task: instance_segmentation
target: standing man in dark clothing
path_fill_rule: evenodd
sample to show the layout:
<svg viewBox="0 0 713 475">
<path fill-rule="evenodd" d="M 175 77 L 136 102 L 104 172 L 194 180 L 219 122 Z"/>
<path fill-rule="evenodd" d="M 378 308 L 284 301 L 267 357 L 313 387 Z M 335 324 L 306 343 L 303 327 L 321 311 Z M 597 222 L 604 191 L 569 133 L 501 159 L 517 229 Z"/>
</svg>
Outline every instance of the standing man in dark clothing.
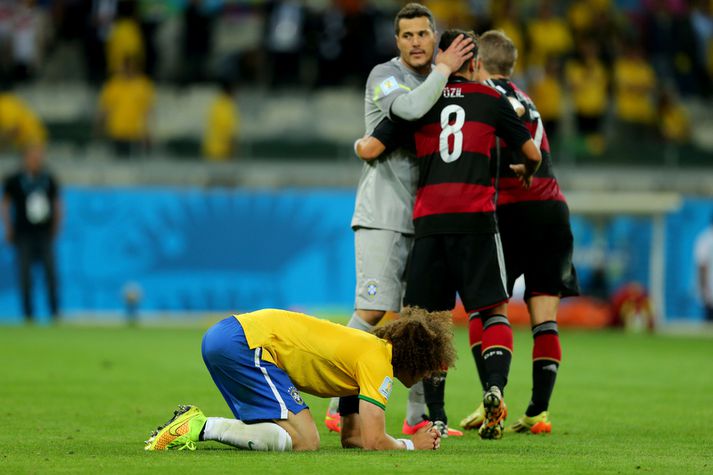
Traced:
<svg viewBox="0 0 713 475">
<path fill-rule="evenodd" d="M 43 167 L 44 151 L 41 147 L 30 147 L 24 151 L 22 168 L 5 179 L 4 183 L 1 213 L 5 230 L 5 236 L 8 243 L 16 246 L 23 310 L 25 318 L 29 323 L 33 317 L 31 271 L 33 262 L 40 261 L 44 268 L 52 318 L 56 320 L 59 315 L 56 272 L 53 245 L 62 217 L 62 209 L 57 181 L 51 173 Z"/>
<path fill-rule="evenodd" d="M 548 415 L 548 407 L 561 359 L 561 351 L 557 323 L 558 306 L 561 298 L 580 294 L 573 262 L 573 239 L 569 218 L 569 209 L 553 172 L 548 141 L 541 118 L 532 100 L 510 80 L 517 57 L 517 51 L 511 40 L 502 31 L 488 31 L 479 38 L 479 51 L 477 61 L 478 79 L 508 98 L 529 131 L 542 156 L 542 165 L 532 179 L 531 185 L 526 189 L 520 186 L 519 177 L 512 171 L 512 164 L 522 163 L 524 158 L 506 136 L 499 143 L 499 167 L 494 160 L 491 172 L 497 181 L 497 219 L 503 245 L 507 275 L 508 294 L 512 295 L 515 280 L 523 274 L 526 282 L 525 298 L 529 311 L 533 337 L 532 396 L 526 412 L 508 431 L 526 433 L 550 433 L 552 428 Z M 483 386 L 483 391 L 487 390 L 484 355 L 480 350 L 486 339 L 480 319 L 470 319 L 470 343 Z M 460 422 L 467 429 L 474 429 L 483 424 L 485 408 L 481 407 Z"/>
<path fill-rule="evenodd" d="M 484 358 L 487 390 L 483 399 L 486 415 L 479 434 L 483 439 L 500 439 L 506 411 L 502 394 L 508 378 L 512 347 L 512 332 L 505 311 L 508 298 L 502 248 L 495 217 L 495 190 L 490 176 L 491 146 L 497 136 L 505 138 L 510 146 L 521 151 L 526 158 L 523 163 L 513 166 L 513 170 L 522 186 L 528 186 L 541 160 L 540 154 L 526 127 L 522 124 L 508 100 L 492 88 L 475 82 L 475 63 L 470 59 L 450 78 L 439 100 L 415 125 L 414 140 L 419 171 L 418 187 L 413 212 L 416 239 L 410 256 L 404 305 L 420 307 L 430 311 L 448 311 L 454 307 L 457 292 L 469 314 L 481 319 L 484 330 L 482 352 Z M 448 424 L 443 402 L 445 378 L 424 380 L 425 394 L 431 420 Z M 393 146 L 394 132 L 388 130 L 389 122 L 382 122 L 372 135 L 388 148 Z M 472 33 L 449 29 L 442 35 L 439 47 L 444 50 L 460 33 L 472 37 Z M 364 143 L 357 143 L 357 152 L 367 160 L 361 152 Z"/>
</svg>

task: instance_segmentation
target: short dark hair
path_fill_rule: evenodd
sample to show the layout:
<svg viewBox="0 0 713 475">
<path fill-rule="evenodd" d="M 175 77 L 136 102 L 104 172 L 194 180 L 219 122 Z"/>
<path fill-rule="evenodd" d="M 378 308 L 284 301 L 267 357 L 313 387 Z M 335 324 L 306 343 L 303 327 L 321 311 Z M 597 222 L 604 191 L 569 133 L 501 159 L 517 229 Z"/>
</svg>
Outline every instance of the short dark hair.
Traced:
<svg viewBox="0 0 713 475">
<path fill-rule="evenodd" d="M 468 31 L 457 29 L 448 29 L 442 33 L 439 42 L 439 49 L 445 51 L 460 34 L 473 40 L 474 47 L 472 51 L 474 58 L 478 53 L 479 44 L 477 37 L 473 31 Z M 458 72 L 463 72 L 467 70 L 470 60 L 464 62 Z"/>
<path fill-rule="evenodd" d="M 396 35 L 398 35 L 400 31 L 400 27 L 399 23 L 401 19 L 410 19 L 422 17 L 428 18 L 430 28 L 435 32 L 436 30 L 435 20 L 433 14 L 426 6 L 416 3 L 407 3 L 397 14 L 394 21 L 394 30 Z"/>
<path fill-rule="evenodd" d="M 509 76 L 512 74 L 518 57 L 518 52 L 512 40 L 501 30 L 489 30 L 479 37 L 479 46 L 478 57 L 482 64 L 488 73 Z"/>
</svg>

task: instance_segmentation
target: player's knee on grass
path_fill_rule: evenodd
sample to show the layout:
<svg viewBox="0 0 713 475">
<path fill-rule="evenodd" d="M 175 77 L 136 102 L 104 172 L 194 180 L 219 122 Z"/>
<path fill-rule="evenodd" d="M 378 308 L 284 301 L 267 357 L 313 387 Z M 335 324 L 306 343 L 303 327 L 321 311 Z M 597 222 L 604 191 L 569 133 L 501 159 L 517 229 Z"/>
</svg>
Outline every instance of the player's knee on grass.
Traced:
<svg viewBox="0 0 713 475">
<path fill-rule="evenodd" d="M 292 451 L 310 451 L 319 449 L 320 443 L 319 433 L 309 410 L 304 410 L 297 414 L 289 412 L 287 420 L 277 421 L 278 425 L 284 428 L 289 434 L 292 440 Z"/>
<path fill-rule="evenodd" d="M 320 446 L 320 438 L 317 430 L 315 425 L 314 430 L 310 430 L 296 433 L 296 435 L 292 437 L 293 441 L 293 446 L 292 444 L 293 451 L 311 451 L 318 450 Z"/>
</svg>

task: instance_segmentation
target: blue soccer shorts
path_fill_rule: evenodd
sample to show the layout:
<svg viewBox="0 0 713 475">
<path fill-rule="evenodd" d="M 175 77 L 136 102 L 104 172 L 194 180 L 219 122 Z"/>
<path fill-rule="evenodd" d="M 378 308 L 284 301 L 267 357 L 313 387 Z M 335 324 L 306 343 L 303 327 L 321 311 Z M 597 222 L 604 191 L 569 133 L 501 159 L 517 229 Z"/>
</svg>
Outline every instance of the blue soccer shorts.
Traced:
<svg viewBox="0 0 713 475">
<path fill-rule="evenodd" d="M 231 316 L 217 323 L 205 333 L 202 343 L 202 355 L 210 375 L 236 418 L 244 422 L 287 419 L 288 411 L 296 414 L 308 407 L 285 371 L 273 364 L 262 360 L 262 348 L 249 349 L 244 331 L 237 319 Z"/>
</svg>

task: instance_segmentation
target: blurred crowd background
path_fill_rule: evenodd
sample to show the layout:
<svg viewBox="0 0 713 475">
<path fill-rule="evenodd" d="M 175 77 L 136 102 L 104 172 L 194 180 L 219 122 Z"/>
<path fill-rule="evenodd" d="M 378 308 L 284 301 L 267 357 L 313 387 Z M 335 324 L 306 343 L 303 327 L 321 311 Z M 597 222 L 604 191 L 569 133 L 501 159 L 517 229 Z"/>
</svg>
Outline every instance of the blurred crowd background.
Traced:
<svg viewBox="0 0 713 475">
<path fill-rule="evenodd" d="M 12 197 L 26 203 L 30 221 L 53 215 L 39 243 L 57 243 L 57 265 L 45 271 L 50 297 L 44 314 L 76 316 L 118 312 L 182 312 L 273 307 L 351 311 L 354 283 L 353 236 L 349 226 L 361 164 L 353 155 L 352 142 L 364 133 L 364 84 L 371 67 L 396 56 L 393 19 L 406 0 L 0 0 L 0 173 L 5 179 L 4 208 Z M 545 121 L 559 180 L 570 201 L 575 242 L 575 261 L 585 292 L 631 314 L 696 320 L 713 304 L 713 252 L 692 253 L 698 234 L 711 226 L 713 183 L 709 170 L 713 163 L 713 0 L 423 0 L 435 15 L 439 30 L 455 27 L 481 33 L 494 27 L 505 31 L 519 48 L 516 82 L 532 96 Z M 41 286 L 18 293 L 19 282 L 30 282 L 29 264 L 16 272 L 0 272 L 0 322 L 17 315 Z M 11 269 L 24 261 L 20 239 L 13 239 L 8 212 L 3 212 L 6 245 L 0 246 L 0 268 Z M 53 183 L 46 201 L 37 201 L 29 184 Z M 572 314 L 592 322 L 592 307 L 583 312 L 574 302 Z M 52 245 L 41 256 L 48 263 Z"/>
<path fill-rule="evenodd" d="M 4 95 L 0 105 L 0 122 L 5 150 L 35 142 L 48 142 L 56 155 L 119 157 L 159 156 L 218 159 L 287 158 L 345 159 L 351 156 L 351 141 L 363 133 L 363 86 L 371 67 L 396 55 L 392 18 L 404 0 L 0 0 L 0 73 Z M 492 28 L 502 29 L 515 41 L 520 53 L 515 79 L 531 94 L 544 118 L 550 141 L 562 162 L 708 165 L 713 149 L 713 116 L 709 110 L 713 86 L 713 2 L 709 0 L 429 0 L 423 2 L 435 13 L 439 30 L 454 27 L 482 32 Z"/>
</svg>

